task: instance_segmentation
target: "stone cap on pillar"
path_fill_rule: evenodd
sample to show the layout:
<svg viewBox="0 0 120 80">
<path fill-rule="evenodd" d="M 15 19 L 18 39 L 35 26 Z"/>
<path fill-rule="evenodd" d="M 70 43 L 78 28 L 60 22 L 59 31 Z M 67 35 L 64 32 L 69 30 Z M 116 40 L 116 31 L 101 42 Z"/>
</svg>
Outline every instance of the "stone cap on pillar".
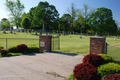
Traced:
<svg viewBox="0 0 120 80">
<path fill-rule="evenodd" d="M 105 37 L 89 37 L 92 38 L 107 38 Z"/>
<path fill-rule="evenodd" d="M 41 36 L 52 36 L 50 35 L 38 35 Z"/>
</svg>

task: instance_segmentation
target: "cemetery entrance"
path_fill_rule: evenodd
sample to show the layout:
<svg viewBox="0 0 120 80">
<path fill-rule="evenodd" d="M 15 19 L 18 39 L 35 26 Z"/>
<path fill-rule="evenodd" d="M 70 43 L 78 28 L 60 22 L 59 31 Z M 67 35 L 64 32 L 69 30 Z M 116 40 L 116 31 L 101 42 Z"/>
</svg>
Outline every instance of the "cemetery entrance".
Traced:
<svg viewBox="0 0 120 80">
<path fill-rule="evenodd" d="M 60 50 L 60 37 L 58 36 L 52 36 L 52 46 L 51 44 L 52 48 L 52 52 L 54 50 Z"/>
</svg>

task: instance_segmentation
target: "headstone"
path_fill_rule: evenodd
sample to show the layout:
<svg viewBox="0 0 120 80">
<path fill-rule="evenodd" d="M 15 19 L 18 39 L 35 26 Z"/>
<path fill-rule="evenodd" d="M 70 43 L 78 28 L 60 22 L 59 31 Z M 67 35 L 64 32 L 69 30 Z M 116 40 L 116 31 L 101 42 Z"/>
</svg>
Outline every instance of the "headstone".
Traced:
<svg viewBox="0 0 120 80">
<path fill-rule="evenodd" d="M 60 36 L 61 36 L 60 32 L 59 35 Z"/>
<path fill-rule="evenodd" d="M 31 31 L 34 32 L 34 30 Z"/>
<path fill-rule="evenodd" d="M 55 35 L 55 32 L 52 33 Z"/>
<path fill-rule="evenodd" d="M 29 30 L 29 33 L 31 33 L 31 30 Z"/>
<path fill-rule="evenodd" d="M 78 32 L 75 32 L 76 35 L 78 35 Z"/>
<path fill-rule="evenodd" d="M 12 29 L 14 28 L 10 27 L 10 33 L 12 33 Z"/>
<path fill-rule="evenodd" d="M 65 36 L 65 31 L 63 31 L 63 35 Z"/>
<path fill-rule="evenodd" d="M 42 33 L 45 33 L 45 28 L 43 23 L 43 26 Z"/>
<path fill-rule="evenodd" d="M 115 36 L 114 41 L 116 41 L 116 37 Z"/>
<path fill-rule="evenodd" d="M 97 38 L 97 31 L 95 35 Z"/>
<path fill-rule="evenodd" d="M 5 29 L 4 28 L 3 33 L 6 33 Z"/>
<path fill-rule="evenodd" d="M 52 34 L 51 30 L 49 33 L 50 34 Z"/>
<path fill-rule="evenodd" d="M 24 33 L 24 29 L 22 29 L 23 34 Z"/>
<path fill-rule="evenodd" d="M 14 34 L 17 34 L 15 32 L 15 28 L 14 30 Z"/>
<path fill-rule="evenodd" d="M 82 39 L 82 36 L 80 36 L 80 39 Z"/>
<path fill-rule="evenodd" d="M 40 31 L 40 35 L 42 35 L 42 31 Z"/>
<path fill-rule="evenodd" d="M 46 34 L 47 35 L 48 35 L 47 31 Z"/>
<path fill-rule="evenodd" d="M 36 30 L 36 34 L 37 36 L 37 32 Z"/>
</svg>

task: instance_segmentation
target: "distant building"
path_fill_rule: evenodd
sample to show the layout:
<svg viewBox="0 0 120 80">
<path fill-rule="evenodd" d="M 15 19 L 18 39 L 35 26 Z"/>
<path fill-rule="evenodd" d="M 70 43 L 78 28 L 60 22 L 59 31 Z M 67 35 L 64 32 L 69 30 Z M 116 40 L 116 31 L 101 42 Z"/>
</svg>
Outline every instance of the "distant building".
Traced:
<svg viewBox="0 0 120 80">
<path fill-rule="evenodd" d="M 15 26 L 13 26 L 13 29 L 17 29 L 17 27 Z M 19 30 L 25 29 L 23 28 L 18 27 Z"/>
</svg>

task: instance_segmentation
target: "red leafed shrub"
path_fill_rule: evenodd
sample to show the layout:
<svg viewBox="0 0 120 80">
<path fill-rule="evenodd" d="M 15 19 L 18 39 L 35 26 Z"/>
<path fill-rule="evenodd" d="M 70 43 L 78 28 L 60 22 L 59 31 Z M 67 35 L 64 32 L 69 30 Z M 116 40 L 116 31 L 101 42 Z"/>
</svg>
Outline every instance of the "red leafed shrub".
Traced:
<svg viewBox="0 0 120 80">
<path fill-rule="evenodd" d="M 7 55 L 9 52 L 9 50 L 1 50 L 0 48 L 1 55 Z"/>
<path fill-rule="evenodd" d="M 106 80 L 120 80 L 120 74 L 109 74 L 111 75 L 105 75 L 107 76 L 103 79 Z"/>
<path fill-rule="evenodd" d="M 100 55 L 89 53 L 91 54 L 86 55 L 83 59 L 83 63 L 89 63 L 96 67 L 100 66 L 101 64 L 105 63 L 105 61 Z"/>
<path fill-rule="evenodd" d="M 83 63 L 76 65 L 73 71 L 75 73 L 73 74 L 74 78 L 76 78 L 78 80 L 101 80 L 101 75 L 97 73 L 97 68 L 92 65 L 88 63 Z"/>
<path fill-rule="evenodd" d="M 20 44 L 19 46 L 18 44 L 16 48 L 18 52 L 23 52 L 21 53 L 26 52 L 28 51 L 28 49 L 27 45 L 23 44 Z"/>
</svg>

